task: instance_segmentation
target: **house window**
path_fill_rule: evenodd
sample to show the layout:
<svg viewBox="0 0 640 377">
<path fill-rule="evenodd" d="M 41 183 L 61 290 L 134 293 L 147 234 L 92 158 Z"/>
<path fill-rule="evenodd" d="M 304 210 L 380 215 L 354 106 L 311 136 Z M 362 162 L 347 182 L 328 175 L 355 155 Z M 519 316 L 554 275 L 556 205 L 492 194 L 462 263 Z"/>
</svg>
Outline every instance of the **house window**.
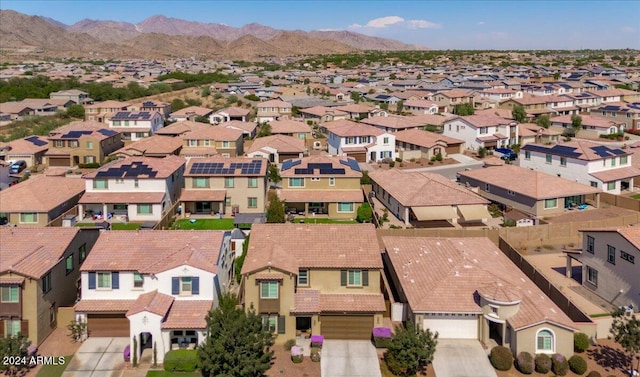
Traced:
<svg viewBox="0 0 640 377">
<path fill-rule="evenodd" d="M 73 148 L 77 148 L 79 146 L 79 142 L 76 140 L 71 140 L 73 141 L 69 141 L 69 147 Z"/>
<path fill-rule="evenodd" d="M 621 156 L 620 159 L 620 165 L 626 165 L 628 162 L 628 156 Z"/>
<path fill-rule="evenodd" d="M 74 269 L 74 267 L 73 254 L 72 254 L 68 256 L 67 257 L 65 261 L 65 267 L 66 273 L 67 275 L 73 271 Z"/>
<path fill-rule="evenodd" d="M 152 204 L 138 204 L 137 207 L 137 214 L 139 215 L 148 214 L 152 214 Z"/>
<path fill-rule="evenodd" d="M 544 206 L 545 209 L 557 208 L 557 200 L 556 198 L 552 198 L 550 199 L 545 199 Z"/>
<path fill-rule="evenodd" d="M 383 140 L 383 145 L 388 145 L 389 143 L 389 139 L 388 137 L 384 137 Z"/>
<path fill-rule="evenodd" d="M 228 141 L 222 141 L 222 148 L 229 148 L 230 146 L 230 142 Z"/>
<path fill-rule="evenodd" d="M 490 190 L 490 184 L 486 183 L 485 184 L 485 191 L 489 192 Z"/>
<path fill-rule="evenodd" d="M 21 321 L 19 320 L 6 320 L 6 332 L 5 336 L 9 337 L 18 335 L 21 331 Z"/>
<path fill-rule="evenodd" d="M 536 339 L 536 353 L 554 353 L 554 335 L 549 329 L 543 329 L 537 332 Z"/>
<path fill-rule="evenodd" d="M 204 140 L 204 146 L 206 147 L 210 147 L 211 143 L 212 142 L 208 139 Z"/>
<path fill-rule="evenodd" d="M 94 179 L 93 182 L 93 188 L 96 189 L 108 189 L 108 180 L 104 179 Z"/>
<path fill-rule="evenodd" d="M 16 285 L 12 286 L 5 286 L 1 287 L 1 296 L 0 301 L 4 303 L 18 303 L 19 301 L 19 291 L 20 287 Z"/>
<path fill-rule="evenodd" d="M 134 179 L 134 186 L 135 188 L 139 188 L 139 179 L 135 178 L 137 179 Z"/>
<path fill-rule="evenodd" d="M 304 178 L 289 178 L 289 187 L 303 187 L 305 186 L 304 182 Z"/>
<path fill-rule="evenodd" d="M 87 164 L 95 163 L 96 161 L 95 156 L 85 156 L 84 158 L 84 162 Z"/>
<path fill-rule="evenodd" d="M 610 191 L 615 190 L 616 188 L 616 182 L 608 182 L 607 185 L 607 190 Z"/>
<path fill-rule="evenodd" d="M 192 281 L 192 277 L 181 277 L 180 280 L 180 295 L 191 295 L 192 293 L 192 288 L 193 286 Z"/>
<path fill-rule="evenodd" d="M 42 289 L 43 293 L 48 293 L 51 289 L 52 288 L 51 283 L 51 275 L 52 274 L 48 273 L 42 278 Z"/>
<path fill-rule="evenodd" d="M 111 272 L 98 272 L 97 275 L 97 288 L 106 289 L 112 289 L 111 280 L 112 275 Z"/>
<path fill-rule="evenodd" d="M 309 278 L 308 280 L 309 270 L 307 269 L 300 269 L 299 272 L 297 281 L 299 286 L 308 286 L 309 284 Z"/>
<path fill-rule="evenodd" d="M 598 271 L 595 269 L 589 266 L 587 266 L 587 281 L 596 286 L 598 285 Z"/>
<path fill-rule="evenodd" d="M 320 181 L 320 177 L 311 177 L 311 179 L 309 179 L 313 182 L 317 182 Z"/>
<path fill-rule="evenodd" d="M 225 206 L 231 206 L 231 197 L 225 197 Z"/>
<path fill-rule="evenodd" d="M 254 177 L 250 178 L 248 178 L 248 187 L 251 188 L 257 188 L 258 186 L 258 179 Z"/>
<path fill-rule="evenodd" d="M 352 203 L 338 203 L 338 210 L 336 210 L 340 213 L 344 213 L 353 212 L 354 210 L 354 204 Z"/>
<path fill-rule="evenodd" d="M 546 157 L 546 163 L 551 164 L 552 162 L 552 155 L 550 154 L 546 154 L 545 159 Z"/>
<path fill-rule="evenodd" d="M 189 141 L 188 139 L 188 146 L 191 147 L 196 147 L 198 146 L 198 142 L 199 141 L 190 139 Z"/>
<path fill-rule="evenodd" d="M 198 178 L 193 178 L 193 188 L 208 188 L 210 187 L 209 178 L 205 177 L 196 177 Z"/>
<path fill-rule="evenodd" d="M 59 148 L 63 148 L 64 146 L 64 141 L 62 140 L 55 140 L 54 143 L 54 147 Z"/>
<path fill-rule="evenodd" d="M 277 322 L 278 316 L 276 315 L 266 315 L 262 317 L 262 320 L 263 328 L 267 329 L 274 334 L 277 330 Z"/>
<path fill-rule="evenodd" d="M 614 246 L 608 245 L 607 250 L 607 261 L 612 264 L 615 265 L 615 258 L 616 250 Z"/>
<path fill-rule="evenodd" d="M 93 149 L 93 142 L 91 141 L 87 141 L 86 145 L 86 149 L 90 149 L 89 150 Z"/>
<path fill-rule="evenodd" d="M 479 130 L 479 134 L 488 134 L 488 128 L 480 128 Z"/>
<path fill-rule="evenodd" d="M 615 157 L 611 159 L 611 166 L 616 166 L 616 159 Z"/>
<path fill-rule="evenodd" d="M 530 151 L 525 151 L 525 158 L 526 160 L 530 160 L 531 155 Z"/>
<path fill-rule="evenodd" d="M 138 272 L 134 272 L 133 274 L 134 288 L 142 288 L 144 283 L 144 279 L 142 275 Z"/>
<path fill-rule="evenodd" d="M 264 281 L 260 283 L 261 290 L 260 288 L 260 298 L 263 299 L 277 299 L 278 297 L 278 288 L 279 282 L 277 281 Z"/>
<path fill-rule="evenodd" d="M 248 208 L 257 208 L 257 197 L 248 197 Z"/>
<path fill-rule="evenodd" d="M 565 166 L 566 168 L 567 162 L 566 157 L 560 157 L 560 166 Z"/>
<path fill-rule="evenodd" d="M 620 258 L 633 264 L 635 263 L 635 257 L 632 255 L 628 253 L 621 250 L 620 251 Z"/>
<path fill-rule="evenodd" d="M 137 139 L 138 138 L 144 138 L 146 135 L 146 133 L 142 132 L 137 132 L 135 134 Z"/>
<path fill-rule="evenodd" d="M 594 181 L 590 181 L 590 186 L 593 187 L 597 188 L 598 186 L 598 182 Z"/>
<path fill-rule="evenodd" d="M 348 270 L 348 276 L 347 285 L 350 286 L 362 286 L 362 271 L 360 270 Z"/>
<path fill-rule="evenodd" d="M 29 212 L 31 213 L 20 213 L 20 223 L 37 223 L 38 221 L 38 214 L 33 212 Z"/>
<path fill-rule="evenodd" d="M 227 188 L 233 188 L 234 186 L 234 178 L 232 177 L 228 177 L 224 179 L 224 187 Z"/>
<path fill-rule="evenodd" d="M 594 252 L 594 247 L 595 241 L 593 237 L 589 236 L 587 236 L 587 251 L 593 254 Z"/>
<path fill-rule="evenodd" d="M 329 180 L 329 186 L 335 186 L 335 177 L 330 177 Z"/>
</svg>

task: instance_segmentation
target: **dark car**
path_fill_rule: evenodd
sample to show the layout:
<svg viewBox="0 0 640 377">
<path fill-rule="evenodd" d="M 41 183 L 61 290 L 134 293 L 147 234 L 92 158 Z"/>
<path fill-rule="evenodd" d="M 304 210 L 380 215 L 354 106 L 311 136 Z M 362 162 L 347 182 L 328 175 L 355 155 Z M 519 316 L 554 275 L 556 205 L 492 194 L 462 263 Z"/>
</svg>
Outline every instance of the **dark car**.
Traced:
<svg viewBox="0 0 640 377">
<path fill-rule="evenodd" d="M 17 160 L 19 161 L 15 161 L 10 167 L 9 170 L 9 174 L 17 174 L 23 171 L 27 166 L 26 161 L 22 160 Z"/>
<path fill-rule="evenodd" d="M 512 161 L 517 159 L 517 154 L 512 150 L 508 148 L 497 148 L 496 147 L 495 152 L 502 154 L 501 159 L 506 160 Z"/>
</svg>

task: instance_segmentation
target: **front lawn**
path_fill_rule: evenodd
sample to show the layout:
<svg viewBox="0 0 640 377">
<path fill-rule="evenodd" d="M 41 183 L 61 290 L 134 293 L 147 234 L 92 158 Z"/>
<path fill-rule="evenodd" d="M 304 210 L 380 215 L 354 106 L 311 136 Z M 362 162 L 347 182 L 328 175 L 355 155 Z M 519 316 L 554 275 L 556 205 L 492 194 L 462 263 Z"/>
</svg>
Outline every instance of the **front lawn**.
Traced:
<svg viewBox="0 0 640 377">
<path fill-rule="evenodd" d="M 632 195 L 631 198 L 638 200 L 640 200 L 640 194 L 634 194 L 636 195 Z"/>
<path fill-rule="evenodd" d="M 224 218 L 222 219 L 181 219 L 175 222 L 172 229 L 189 230 L 230 230 L 234 228 L 234 218 Z M 190 222 L 195 220 L 195 222 Z"/>
<path fill-rule="evenodd" d="M 198 371 L 194 372 L 171 372 L 163 370 L 149 370 L 146 375 L 146 377 L 170 377 L 174 376 L 191 377 L 202 377 L 202 373 Z"/>
<path fill-rule="evenodd" d="M 114 230 L 137 230 L 141 228 L 141 224 L 137 223 L 111 223 L 111 229 Z M 79 227 L 95 227 L 99 224 L 97 223 L 77 223 L 76 226 Z"/>
<path fill-rule="evenodd" d="M 344 219 L 338 219 L 320 218 L 316 218 L 310 217 L 308 218 L 295 218 L 293 222 L 296 223 L 301 223 L 302 220 L 304 220 L 304 223 L 313 224 L 355 224 L 358 222 L 354 220 Z"/>
<path fill-rule="evenodd" d="M 60 377 L 63 373 L 67 366 L 70 362 L 73 356 L 73 355 L 63 357 L 65 361 L 64 365 L 43 365 L 35 377 Z"/>
</svg>

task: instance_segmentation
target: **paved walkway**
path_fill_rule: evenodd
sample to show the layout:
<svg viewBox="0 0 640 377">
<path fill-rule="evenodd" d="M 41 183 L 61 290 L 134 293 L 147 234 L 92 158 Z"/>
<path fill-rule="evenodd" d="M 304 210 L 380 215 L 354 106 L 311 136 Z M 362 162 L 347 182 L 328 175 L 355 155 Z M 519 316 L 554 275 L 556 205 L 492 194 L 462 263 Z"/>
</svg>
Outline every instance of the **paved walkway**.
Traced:
<svg viewBox="0 0 640 377">
<path fill-rule="evenodd" d="M 381 377 L 380 366 L 377 351 L 370 341 L 366 340 L 325 340 L 323 344 L 321 362 L 321 377 Z"/>
<path fill-rule="evenodd" d="M 125 368 L 125 363 L 123 355 L 124 348 L 129 344 L 129 338 L 112 338 L 90 337 L 82 344 L 69 364 L 63 373 L 61 377 L 107 377 L 120 376 Z"/>
<path fill-rule="evenodd" d="M 497 377 L 493 367 L 491 365 L 485 351 L 482 347 L 478 340 L 438 339 L 433 364 L 435 374 L 439 377 Z"/>
</svg>

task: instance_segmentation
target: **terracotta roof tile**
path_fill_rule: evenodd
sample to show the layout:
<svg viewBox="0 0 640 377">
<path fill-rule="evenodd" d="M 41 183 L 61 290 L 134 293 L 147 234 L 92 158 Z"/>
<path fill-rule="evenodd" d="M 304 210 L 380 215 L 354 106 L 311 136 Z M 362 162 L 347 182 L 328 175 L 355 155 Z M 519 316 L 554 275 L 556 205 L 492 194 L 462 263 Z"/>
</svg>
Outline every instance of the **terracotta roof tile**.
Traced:
<svg viewBox="0 0 640 377">
<path fill-rule="evenodd" d="M 79 204 L 123 204 L 121 203 L 130 204 L 155 204 L 162 203 L 164 196 L 164 192 L 86 192 L 79 201 Z"/>
<path fill-rule="evenodd" d="M 296 153 L 302 153 L 306 152 L 306 148 L 304 140 L 295 137 L 284 135 L 273 135 L 265 137 L 257 138 L 255 139 L 246 153 L 248 154 L 262 150 L 269 152 L 264 148 L 270 148 L 275 149 L 279 154 Z"/>
<path fill-rule="evenodd" d="M 85 191 L 85 182 L 83 179 L 54 176 L 49 176 L 41 174 L 31 176 L 30 178 L 16 185 L 3 190 L 0 194 L 0 212 L 5 212 L 9 213 L 18 212 L 36 212 L 41 213 L 50 211 L 66 202 L 73 200 Z"/>
<path fill-rule="evenodd" d="M 82 300 L 75 304 L 74 308 L 76 312 L 127 312 L 131 306 L 135 303 L 136 300 Z"/>
<path fill-rule="evenodd" d="M 316 313 L 320 312 L 320 290 L 304 289 L 299 289 L 294 296 L 294 307 L 289 311 L 292 313 L 307 314 Z"/>
<path fill-rule="evenodd" d="M 213 112 L 213 110 L 208 108 L 196 106 L 191 106 L 184 108 L 171 113 L 170 115 L 171 117 L 182 116 L 186 116 L 192 114 L 194 114 L 198 116 L 206 116 L 211 113 Z"/>
<path fill-rule="evenodd" d="M 192 121 L 179 121 L 159 129 L 155 134 L 158 135 L 181 135 L 193 131 L 210 127 L 212 126 L 203 123 Z"/>
<path fill-rule="evenodd" d="M 269 122 L 271 129 L 271 134 L 278 134 L 301 133 L 311 133 L 311 129 L 309 125 L 301 121 L 297 121 L 288 119 L 282 120 L 277 120 Z"/>
<path fill-rule="evenodd" d="M 385 312 L 385 304 L 383 294 L 320 294 L 320 312 Z"/>
<path fill-rule="evenodd" d="M 427 131 L 416 129 L 409 129 L 393 133 L 396 137 L 396 143 L 401 142 L 417 145 L 421 147 L 430 148 L 442 143 L 446 146 L 464 143 L 464 141 L 462 140 Z"/>
<path fill-rule="evenodd" d="M 184 134 L 180 137 L 184 140 L 205 140 L 228 141 L 235 141 L 243 137 L 243 131 L 237 129 L 218 126 L 208 126 L 208 127 L 196 130 Z"/>
<path fill-rule="evenodd" d="M 225 200 L 226 194 L 226 190 L 199 189 L 183 189 L 179 200 L 185 202 L 206 201 L 221 202 Z"/>
<path fill-rule="evenodd" d="M 164 318 L 171 306 L 174 300 L 173 296 L 160 293 L 156 290 L 140 295 L 129 308 L 126 314 L 127 317 L 145 311 L 159 315 Z"/>
<path fill-rule="evenodd" d="M 280 280 L 284 279 L 284 274 L 283 274 L 279 272 L 262 272 L 255 275 L 256 280 Z"/>
<path fill-rule="evenodd" d="M 10 276 L 4 276 L 0 277 L 0 285 L 22 285 L 24 282 L 25 278 L 20 276 L 12 276 L 8 275 Z"/>
<path fill-rule="evenodd" d="M 153 179 L 167 178 L 183 166 L 185 165 L 186 161 L 184 158 L 173 155 L 169 155 L 163 158 L 155 158 L 138 156 L 117 160 L 112 163 L 103 166 L 90 173 L 84 174 L 82 178 L 95 178 L 98 173 L 106 171 L 113 168 L 119 168 L 123 165 L 130 165 L 138 163 L 146 165 L 157 173 Z M 140 176 L 140 175 L 134 178 L 143 179 L 147 179 L 152 177 Z"/>
<path fill-rule="evenodd" d="M 32 135 L 21 139 L 14 140 L 5 144 L 9 147 L 8 154 L 10 155 L 14 155 L 27 154 L 25 155 L 35 154 L 40 152 L 47 151 L 49 147 L 48 141 L 45 137 Z M 26 139 L 37 140 L 39 145 L 30 141 L 28 141 Z M 30 139 L 35 138 L 37 139 Z"/>
<path fill-rule="evenodd" d="M 340 137 L 363 136 L 379 136 L 385 133 L 385 132 L 376 127 L 367 125 L 362 123 L 357 123 L 352 121 L 344 120 L 337 120 L 335 121 L 322 123 L 322 126 L 332 133 Z"/>
<path fill-rule="evenodd" d="M 201 300 L 176 300 L 171 307 L 166 319 L 161 326 L 162 329 L 202 329 L 207 328 L 206 317 L 213 305 L 213 301 Z"/>
<path fill-rule="evenodd" d="M 181 148 L 183 144 L 181 139 L 169 136 L 153 135 L 154 136 L 147 137 L 131 143 L 124 147 L 111 153 L 111 155 L 139 156 L 152 154 L 157 155 L 163 154 L 166 155 L 174 154 Z"/>
<path fill-rule="evenodd" d="M 508 120 L 496 115 L 490 114 L 482 114 L 484 115 L 479 115 L 459 116 L 451 119 L 451 121 L 459 119 L 477 128 L 494 127 L 494 126 L 516 124 L 513 120 Z"/>
</svg>

